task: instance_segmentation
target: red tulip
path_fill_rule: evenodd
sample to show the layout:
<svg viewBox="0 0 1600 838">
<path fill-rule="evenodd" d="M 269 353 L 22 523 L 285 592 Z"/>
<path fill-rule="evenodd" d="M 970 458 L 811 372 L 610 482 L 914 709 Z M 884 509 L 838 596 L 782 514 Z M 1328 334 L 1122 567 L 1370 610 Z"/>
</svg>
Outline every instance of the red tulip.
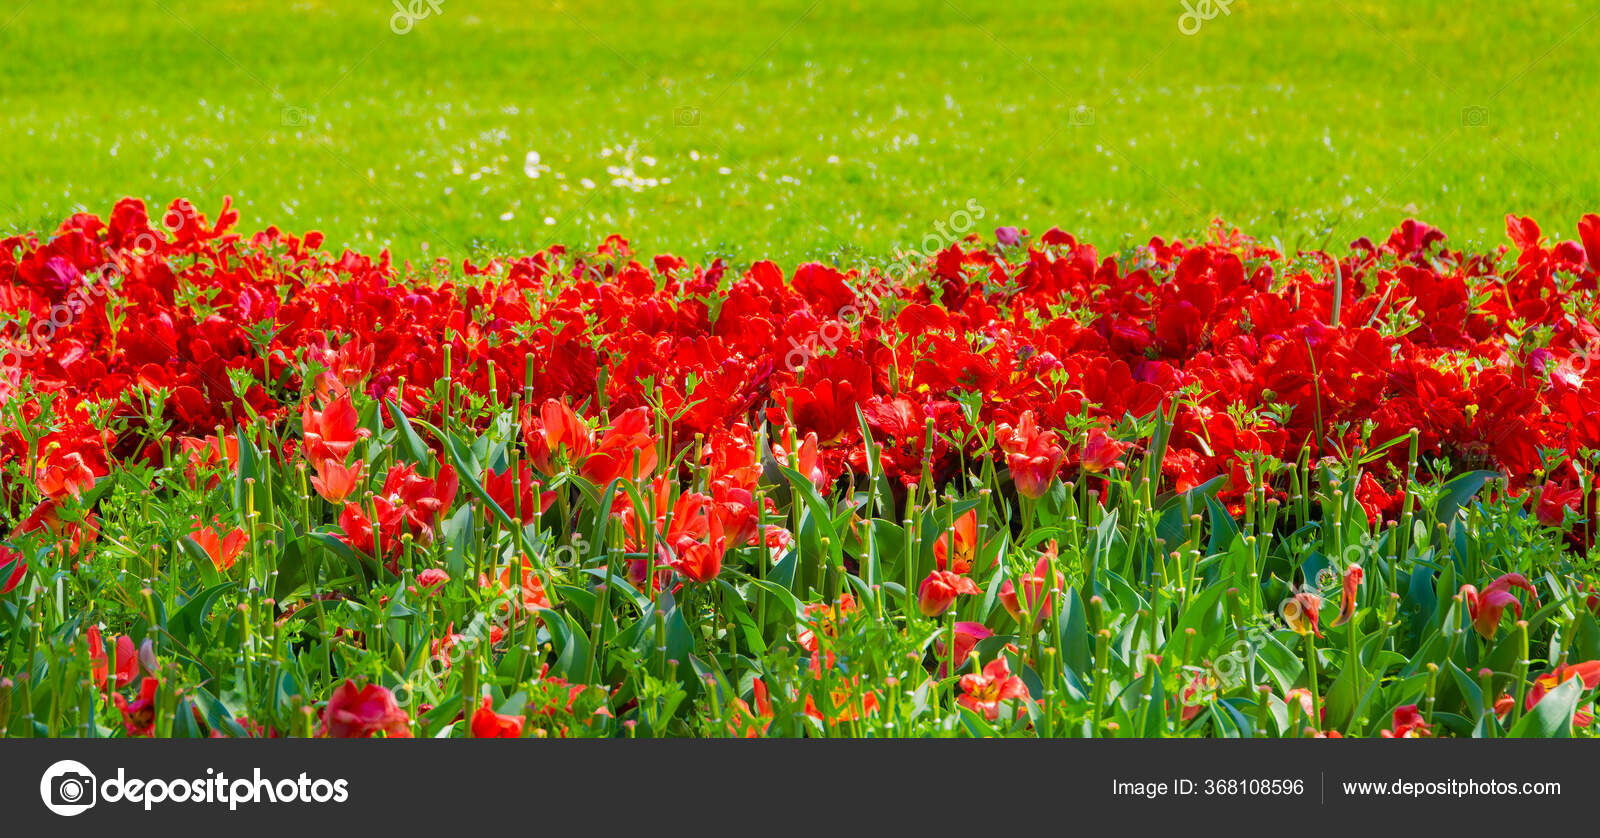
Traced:
<svg viewBox="0 0 1600 838">
<path fill-rule="evenodd" d="M 499 472 L 489 471 L 485 474 L 483 485 L 486 492 L 507 515 L 516 518 L 520 514 L 520 521 L 525 524 L 533 522 L 549 508 L 556 496 L 554 491 L 541 491 L 541 486 L 535 479 L 532 471 L 525 462 L 520 467 L 514 480 L 509 467 Z"/>
<path fill-rule="evenodd" d="M 452 507 L 458 490 L 458 478 L 453 467 L 449 465 L 441 466 L 435 478 L 426 478 L 416 474 L 414 466 L 407 464 L 390 470 L 381 493 L 398 504 L 410 532 L 431 543 L 432 530 L 440 521 L 445 511 Z"/>
<path fill-rule="evenodd" d="M 918 609 L 925 617 L 936 617 L 948 610 L 958 596 L 978 594 L 982 592 L 971 579 L 963 575 L 946 571 L 935 570 L 931 572 L 921 585 L 919 591 Z"/>
<path fill-rule="evenodd" d="M 536 609 L 550 609 L 552 604 L 537 573 L 531 567 L 523 566 L 521 573 L 521 581 L 516 593 L 522 614 Z M 494 585 L 494 591 L 499 592 L 509 591 L 512 586 L 512 569 L 517 565 L 513 562 L 501 570 Z M 487 581 L 480 578 L 480 587 L 488 587 Z"/>
<path fill-rule="evenodd" d="M 418 573 L 417 582 L 426 593 L 436 593 L 438 589 L 450 580 L 449 574 L 438 568 L 428 568 Z"/>
<path fill-rule="evenodd" d="M 1549 672 L 1537 677 L 1525 700 L 1525 709 L 1532 710 L 1545 696 L 1551 690 L 1568 680 L 1581 679 L 1585 690 L 1590 690 L 1600 686 L 1600 661 L 1588 661 L 1582 663 L 1559 666 Z M 1591 706 L 1587 708 L 1580 708 L 1574 713 L 1573 723 L 1579 727 L 1588 727 L 1593 721 L 1593 711 Z"/>
<path fill-rule="evenodd" d="M 959 703 L 977 712 L 981 712 L 986 718 L 992 721 L 998 718 L 1001 701 L 1028 697 L 1028 692 L 1022 680 L 1011 674 L 1006 660 L 1003 654 L 985 666 L 982 672 L 962 676 L 959 683 L 963 694 L 956 699 Z"/>
<path fill-rule="evenodd" d="M 1054 583 L 1048 591 L 1044 590 L 1046 582 L 1050 577 L 1051 559 L 1057 548 L 1053 541 L 1045 554 L 1039 558 L 1031 574 L 1021 579 L 1021 587 L 1026 600 L 1027 608 L 1033 615 L 1033 630 L 1037 631 L 1053 610 L 1053 592 L 1064 586 L 1064 576 L 1059 572 L 1055 573 Z M 1013 581 L 1008 578 L 1003 584 L 998 595 L 999 601 L 1020 627 L 1024 621 L 1024 610 Z"/>
<path fill-rule="evenodd" d="M 360 418 L 347 392 L 339 396 L 321 412 L 314 411 L 308 402 L 302 409 L 302 430 L 308 457 L 314 461 L 333 459 L 342 463 L 359 442 L 371 436 L 369 429 L 359 427 Z"/>
<path fill-rule="evenodd" d="M 122 715 L 125 732 L 131 737 L 145 737 L 153 735 L 156 712 L 156 698 L 161 682 L 155 677 L 147 677 L 142 680 L 139 695 L 136 699 L 130 702 L 121 693 L 113 693 L 112 700 Z"/>
<path fill-rule="evenodd" d="M 91 680 L 102 689 L 113 687 L 120 689 L 130 684 L 139 672 L 140 662 L 132 638 L 125 635 L 118 637 L 114 643 L 115 655 L 115 676 L 108 685 L 108 678 L 111 674 L 107 652 L 99 626 L 91 625 L 86 632 L 91 663 Z"/>
<path fill-rule="evenodd" d="M 660 547 L 671 566 L 690 580 L 697 582 L 707 582 L 715 578 L 720 571 L 727 544 L 720 519 L 716 516 L 710 516 L 708 539 L 704 541 L 688 537 L 680 537 L 672 547 L 676 554 L 666 553 L 666 544 Z"/>
<path fill-rule="evenodd" d="M 1353 617 L 1356 606 L 1357 591 L 1365 573 L 1359 564 L 1351 564 L 1343 574 L 1340 612 L 1330 626 L 1339 627 Z"/>
<path fill-rule="evenodd" d="M 570 462 L 580 462 L 589 456 L 593 445 L 593 435 L 579 416 L 564 402 L 550 398 L 539 409 L 537 418 L 530 412 L 523 420 L 522 427 L 529 454 L 538 470 L 545 474 L 553 474 L 555 469 L 552 457 L 564 450 Z"/>
<path fill-rule="evenodd" d="M 1519 573 L 1507 573 L 1495 579 L 1480 593 L 1474 585 L 1462 585 L 1458 593 L 1467 606 L 1470 617 L 1477 631 L 1486 639 L 1492 639 L 1496 633 L 1504 611 L 1509 606 L 1519 619 L 1522 613 L 1522 604 L 1510 589 L 1519 588 L 1527 591 L 1537 599 L 1537 594 L 1531 583 Z"/>
<path fill-rule="evenodd" d="M 715 436 L 711 441 L 707 451 L 706 459 L 711 485 L 727 489 L 753 490 L 762 473 L 761 459 L 753 440 L 747 423 L 739 420 L 725 433 Z"/>
<path fill-rule="evenodd" d="M 954 650 L 953 659 L 959 664 L 965 661 L 979 642 L 989 637 L 994 633 L 981 623 L 963 621 L 954 624 Z M 951 657 L 946 654 L 946 633 L 941 632 L 936 635 L 934 642 L 935 655 L 939 662 L 938 678 L 946 677 L 947 664 Z"/>
<path fill-rule="evenodd" d="M 1033 410 L 1026 410 L 1021 414 L 1018 425 L 1014 430 L 1009 424 L 1001 424 L 996 431 L 996 437 L 1007 458 L 1007 464 L 1018 492 L 1024 496 L 1037 499 L 1043 496 L 1059 470 L 1066 451 L 1057 443 L 1057 435 L 1052 431 L 1041 431 L 1037 428 Z"/>
<path fill-rule="evenodd" d="M 817 434 L 809 431 L 798 446 L 794 445 L 795 432 L 793 427 L 786 429 L 784 438 L 788 440 L 788 446 L 774 443 L 772 453 L 779 464 L 792 468 L 811 481 L 819 492 L 826 494 L 829 488 L 829 482 L 821 461 Z"/>
<path fill-rule="evenodd" d="M 471 734 L 474 738 L 519 738 L 522 734 L 525 721 L 524 717 L 498 714 L 494 711 L 491 699 L 486 696 L 472 717 L 470 726 Z"/>
<path fill-rule="evenodd" d="M 581 475 L 595 484 L 603 486 L 617 479 L 646 480 L 651 476 L 658 463 L 657 439 L 650 433 L 649 409 L 642 407 L 625 411 L 600 438 L 592 454 L 584 460 L 579 470 Z"/>
<path fill-rule="evenodd" d="M 397 704 L 392 691 L 373 683 L 358 687 L 354 680 L 345 680 L 331 695 L 322 714 L 324 735 L 335 738 L 370 738 L 380 733 L 390 738 L 411 738 L 409 715 Z"/>
<path fill-rule="evenodd" d="M 1391 729 L 1381 730 L 1379 735 L 1383 738 L 1423 738 L 1431 735 L 1431 726 L 1425 722 L 1416 704 L 1399 706 L 1393 712 Z"/>
<path fill-rule="evenodd" d="M 1564 523 L 1566 513 L 1569 508 L 1577 510 L 1583 499 L 1582 489 L 1577 487 L 1563 488 L 1553 481 L 1546 481 L 1539 493 L 1536 508 L 1536 518 L 1546 526 L 1559 527 Z"/>
<path fill-rule="evenodd" d="M 224 436 L 220 441 L 216 435 L 209 435 L 203 438 L 185 437 L 179 439 L 179 453 L 186 458 L 185 475 L 188 485 L 193 488 L 200 488 L 200 475 L 202 471 L 212 471 L 225 465 L 231 470 L 238 461 L 238 439 L 234 436 Z M 212 474 L 207 478 L 204 488 L 209 491 L 220 485 L 221 479 L 220 475 Z"/>
<path fill-rule="evenodd" d="M 1099 428 L 1092 429 L 1082 451 L 1081 462 L 1082 469 L 1086 472 L 1096 474 L 1115 468 L 1124 467 L 1119 457 L 1132 446 L 1113 440 Z"/>
<path fill-rule="evenodd" d="M 78 497 L 86 490 L 94 485 L 96 478 L 96 471 L 89 466 L 80 452 L 72 451 L 51 458 L 41 469 L 37 481 L 38 487 L 42 493 L 51 499 L 58 501 L 67 497 Z"/>
<path fill-rule="evenodd" d="M 427 478 L 417 474 L 413 465 L 405 464 L 391 469 L 379 494 L 372 498 L 372 508 L 377 520 L 373 522 L 364 506 L 348 502 L 339 519 L 344 541 L 356 549 L 384 560 L 390 571 L 398 573 L 398 562 L 402 536 L 408 534 L 423 545 L 432 544 L 436 528 L 445 512 L 453 505 L 458 489 L 458 478 L 452 466 L 442 466 L 435 478 Z M 381 543 L 374 543 L 374 524 Z"/>
<path fill-rule="evenodd" d="M 1591 270 L 1600 271 L 1600 215 L 1592 214 L 1586 214 L 1580 220 L 1578 227 L 1581 241 Z"/>
</svg>

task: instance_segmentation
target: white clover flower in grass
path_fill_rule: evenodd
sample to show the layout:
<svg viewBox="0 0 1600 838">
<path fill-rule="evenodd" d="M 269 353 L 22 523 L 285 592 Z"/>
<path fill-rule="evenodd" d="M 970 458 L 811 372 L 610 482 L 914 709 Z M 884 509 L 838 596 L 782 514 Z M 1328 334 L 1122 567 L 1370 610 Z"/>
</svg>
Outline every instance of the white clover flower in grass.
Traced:
<svg viewBox="0 0 1600 838">
<path fill-rule="evenodd" d="M 532 179 L 538 179 L 542 173 L 550 171 L 549 165 L 542 164 L 540 154 L 536 151 L 528 151 L 525 158 L 523 170 L 526 176 Z"/>
</svg>

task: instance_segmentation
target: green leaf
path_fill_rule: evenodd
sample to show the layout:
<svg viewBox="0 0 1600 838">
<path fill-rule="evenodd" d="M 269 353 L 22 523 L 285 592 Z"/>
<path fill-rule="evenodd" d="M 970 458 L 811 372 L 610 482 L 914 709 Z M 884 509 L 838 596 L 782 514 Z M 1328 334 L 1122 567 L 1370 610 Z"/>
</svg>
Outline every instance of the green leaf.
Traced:
<svg viewBox="0 0 1600 838">
<path fill-rule="evenodd" d="M 384 403 L 396 429 L 396 446 L 401 458 L 413 464 L 426 465 L 433 461 L 432 453 L 414 429 L 411 423 L 399 406 L 393 400 L 385 400 Z"/>
<path fill-rule="evenodd" d="M 258 492 L 262 487 L 262 483 L 259 465 L 260 456 L 252 441 L 245 433 L 243 427 L 236 427 L 236 436 L 238 443 L 238 467 L 233 490 L 233 505 L 236 510 L 243 511 L 249 508 L 247 497 L 252 481 Z M 257 510 L 262 508 L 259 495 L 255 498 Z"/>
<path fill-rule="evenodd" d="M 779 470 L 788 479 L 792 491 L 801 499 L 815 524 L 819 529 L 821 536 L 831 540 L 832 549 L 842 549 L 842 543 L 837 534 L 830 509 L 809 478 L 786 466 L 778 465 Z"/>
<path fill-rule="evenodd" d="M 376 560 L 356 550 L 332 533 L 322 532 L 314 532 L 307 535 L 310 540 L 337 556 L 351 567 L 355 574 L 361 578 L 369 587 L 377 581 L 392 578 L 385 568 L 379 565 Z"/>
<path fill-rule="evenodd" d="M 1583 692 L 1583 679 L 1574 677 L 1566 680 L 1555 688 L 1546 693 L 1533 710 L 1519 720 L 1507 734 L 1512 738 L 1570 738 L 1573 717 Z"/>
<path fill-rule="evenodd" d="M 1579 609 L 1574 622 L 1573 635 L 1569 642 L 1572 653 L 1572 659 L 1583 661 L 1600 659 L 1600 625 L 1587 608 Z"/>
<path fill-rule="evenodd" d="M 1205 500 L 1209 515 L 1210 535 L 1207 552 L 1213 555 L 1225 552 L 1240 533 L 1237 524 L 1221 503 L 1214 496 L 1206 495 Z"/>
<path fill-rule="evenodd" d="M 286 602 L 292 593 L 309 581 L 311 569 L 300 539 L 295 538 L 287 540 L 277 563 L 277 574 L 273 589 L 273 596 L 280 602 Z"/>
<path fill-rule="evenodd" d="M 1498 476 L 1498 472 L 1479 470 L 1462 474 L 1445 483 L 1434 510 L 1435 522 L 1452 522 L 1460 508 L 1483 488 L 1488 480 Z"/>
<path fill-rule="evenodd" d="M 757 655 L 765 655 L 766 645 L 761 630 L 749 612 L 750 603 L 727 581 L 719 577 L 716 582 L 722 593 L 722 613 L 732 618 L 740 632 L 740 641 L 746 649 Z"/>
<path fill-rule="evenodd" d="M 1063 661 L 1075 672 L 1085 672 L 1090 669 L 1092 662 L 1089 632 L 1087 626 L 1086 609 L 1078 594 L 1077 589 L 1073 587 L 1068 589 L 1065 595 L 1065 606 L 1060 618 L 1061 637 L 1059 641 Z"/>
<path fill-rule="evenodd" d="M 803 606 L 798 598 L 786 587 L 769 580 L 759 580 L 752 577 L 747 577 L 752 585 L 756 586 L 778 598 L 783 605 L 786 613 L 792 614 L 796 620 L 803 619 Z"/>
<path fill-rule="evenodd" d="M 168 633 L 178 642 L 186 644 L 204 627 L 207 614 L 218 597 L 226 590 L 234 586 L 234 582 L 229 581 L 204 590 L 192 597 L 168 619 L 165 626 Z"/>
<path fill-rule="evenodd" d="M 1169 552 L 1175 549 L 1187 536 L 1190 516 L 1201 506 L 1210 507 L 1207 503 L 1227 483 L 1228 475 L 1219 475 L 1196 487 L 1172 497 L 1163 507 L 1157 527 L 1157 536 L 1162 543 L 1163 552 Z"/>
<path fill-rule="evenodd" d="M 1452 662 L 1446 661 L 1446 668 L 1450 673 L 1465 702 L 1469 714 L 1475 718 L 1482 715 L 1485 709 L 1481 686 L 1464 671 Z"/>
</svg>

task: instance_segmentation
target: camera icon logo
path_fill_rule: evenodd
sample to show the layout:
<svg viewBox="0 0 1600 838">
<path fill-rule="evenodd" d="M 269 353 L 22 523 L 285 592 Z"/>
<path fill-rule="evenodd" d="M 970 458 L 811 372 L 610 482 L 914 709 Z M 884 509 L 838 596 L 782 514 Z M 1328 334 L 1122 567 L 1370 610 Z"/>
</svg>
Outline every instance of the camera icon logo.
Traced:
<svg viewBox="0 0 1600 838">
<path fill-rule="evenodd" d="M 1464 127 L 1486 127 L 1489 122 L 1489 112 L 1487 108 L 1480 106 L 1469 106 L 1462 109 L 1462 116 L 1461 120 Z"/>
<path fill-rule="evenodd" d="M 80 762 L 69 760 L 62 760 L 53 764 L 45 771 L 41 781 L 40 791 L 43 804 L 53 813 L 63 816 L 73 816 L 93 807 L 97 801 L 97 781 L 93 773 Z"/>
<path fill-rule="evenodd" d="M 700 109 L 693 107 L 679 107 L 674 110 L 674 125 L 677 127 L 694 127 L 700 125 Z"/>
</svg>

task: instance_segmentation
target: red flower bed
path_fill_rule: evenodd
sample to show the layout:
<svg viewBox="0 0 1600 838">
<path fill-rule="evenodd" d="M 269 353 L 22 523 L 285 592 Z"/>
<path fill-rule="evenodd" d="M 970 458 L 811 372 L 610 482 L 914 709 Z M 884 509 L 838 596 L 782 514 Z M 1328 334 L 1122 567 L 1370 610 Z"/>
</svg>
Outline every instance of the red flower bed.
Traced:
<svg viewBox="0 0 1600 838">
<path fill-rule="evenodd" d="M 274 228 L 243 237 L 227 205 L 213 224 L 181 200 L 153 220 L 139 200 L 120 201 L 107 220 L 80 213 L 47 238 L 29 235 L 0 240 L 0 309 L 13 316 L 0 332 L 0 399 L 48 400 L 56 421 L 45 438 L 29 442 L 17 428 L 0 432 L 0 464 L 38 456 L 42 504 L 23 526 L 52 526 L 49 499 L 104 474 L 120 458 L 190 457 L 196 464 L 233 456 L 216 439 L 250 414 L 302 422 L 308 455 L 348 453 L 356 421 L 334 397 L 352 387 L 428 419 L 449 408 L 429 395 L 441 377 L 456 382 L 455 397 L 507 403 L 520 394 L 530 451 L 583 448 L 584 470 L 598 482 L 628 471 L 638 440 L 667 429 L 645 427 L 647 408 L 675 418 L 669 432 L 676 451 L 763 419 L 821 485 L 870 470 L 864 427 L 886 473 L 902 484 L 941 479 L 964 467 L 994 427 L 1020 490 L 1115 463 L 1132 422 L 1178 399 L 1164 470 L 1164 488 L 1184 490 L 1226 473 L 1232 499 L 1252 485 L 1251 461 L 1378 445 L 1417 429 L 1421 450 L 1506 471 L 1512 491 L 1542 483 L 1541 517 L 1579 506 L 1576 457 L 1600 445 L 1600 416 L 1592 408 L 1600 334 L 1583 300 L 1594 298 L 1600 254 L 1600 215 L 1582 219 L 1579 241 L 1552 241 L 1530 219 L 1508 218 L 1511 245 L 1483 255 L 1449 250 L 1441 232 L 1410 220 L 1379 244 L 1360 239 L 1345 252 L 1284 254 L 1219 226 L 1205 244 L 1160 241 L 1113 255 L 1052 229 L 1030 247 L 983 248 L 974 240 L 951 244 L 912 283 L 813 263 L 785 272 L 765 260 L 740 273 L 719 261 L 701 268 L 667 255 L 642 263 L 618 236 L 586 255 L 560 247 L 479 265 L 396 265 L 390 257 L 324 252 L 320 233 L 294 236 Z M 128 412 L 132 391 L 168 394 L 153 422 L 167 445 L 95 430 L 106 410 Z M 1374 516 L 1398 504 L 1380 476 L 1362 481 L 1362 502 Z M 377 512 L 391 536 L 421 513 L 410 503 Z M 592 436 L 581 419 L 605 413 L 610 431 Z M 406 489 L 434 503 L 454 485 Z M 1570 457 L 1552 469 L 1544 456 L 1554 449 Z M 302 387 L 321 393 L 318 404 L 301 404 Z M 24 499 L 12 484 L 5 499 L 14 511 Z M 1386 455 L 1403 466 L 1404 445 Z"/>
</svg>

